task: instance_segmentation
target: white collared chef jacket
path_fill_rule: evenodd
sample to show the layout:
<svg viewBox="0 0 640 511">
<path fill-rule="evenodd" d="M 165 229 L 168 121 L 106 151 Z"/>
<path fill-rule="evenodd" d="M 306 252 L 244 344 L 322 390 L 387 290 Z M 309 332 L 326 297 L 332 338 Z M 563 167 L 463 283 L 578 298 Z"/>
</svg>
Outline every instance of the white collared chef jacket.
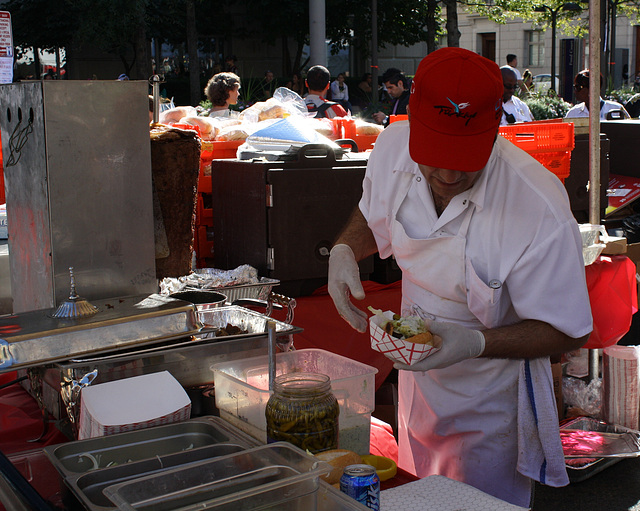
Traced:
<svg viewBox="0 0 640 511">
<path fill-rule="evenodd" d="M 568 197 L 560 180 L 530 156 L 510 142 L 498 136 L 487 165 L 472 188 L 453 198 L 441 216 L 437 216 L 429 188 L 416 163 L 411 160 L 408 149 L 409 123 L 404 121 L 391 124 L 378 138 L 368 164 L 363 186 L 363 194 L 359 206 L 374 235 L 381 259 L 393 255 L 390 232 L 395 183 L 401 173 L 410 173 L 425 186 L 412 186 L 397 214 L 408 236 L 419 239 L 457 233 L 467 208 L 474 204 L 475 208 L 467 234 L 466 254 L 485 287 L 493 280 L 501 284 L 498 302 L 493 304 L 469 300 L 470 310 L 481 319 L 489 314 L 497 327 L 528 319 L 543 321 L 569 336 L 579 338 L 592 330 L 592 319 L 583 263 L 581 238 L 577 224 L 570 210 Z M 468 297 L 477 296 L 473 289 L 467 289 Z"/>
</svg>

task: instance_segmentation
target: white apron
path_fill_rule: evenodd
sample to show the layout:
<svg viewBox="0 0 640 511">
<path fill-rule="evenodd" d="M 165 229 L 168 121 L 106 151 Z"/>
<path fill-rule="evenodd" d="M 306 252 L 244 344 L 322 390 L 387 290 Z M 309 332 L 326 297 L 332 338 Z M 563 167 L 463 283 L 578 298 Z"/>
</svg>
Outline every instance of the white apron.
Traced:
<svg viewBox="0 0 640 511">
<path fill-rule="evenodd" d="M 399 371 L 399 466 L 421 478 L 436 474 L 467 483 L 501 499 L 527 508 L 530 504 L 531 481 L 516 471 L 518 450 L 517 439 L 517 398 L 519 361 L 478 358 L 463 361 L 447 368 L 423 372 Z M 461 226 L 456 236 L 446 235 L 429 240 L 411 239 L 397 218 L 397 213 L 411 186 L 426 186 L 408 173 L 407 178 L 400 181 L 393 209 L 392 243 L 396 260 L 403 271 L 403 314 L 417 305 L 433 319 L 450 321 L 475 329 L 491 328 L 498 312 L 484 311 L 483 323 L 469 310 L 468 297 L 475 301 L 477 296 L 495 291 L 480 281 L 465 255 L 466 236 L 475 206 L 469 203 Z"/>
</svg>

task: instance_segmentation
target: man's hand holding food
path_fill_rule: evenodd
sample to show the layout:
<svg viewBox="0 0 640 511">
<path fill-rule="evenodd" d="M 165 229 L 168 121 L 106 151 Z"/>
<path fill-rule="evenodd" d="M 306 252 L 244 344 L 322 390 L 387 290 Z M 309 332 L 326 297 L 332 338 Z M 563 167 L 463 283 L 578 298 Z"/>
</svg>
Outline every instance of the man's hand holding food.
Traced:
<svg viewBox="0 0 640 511">
<path fill-rule="evenodd" d="M 442 340 L 442 344 L 439 350 L 421 361 L 409 366 L 398 362 L 394 363 L 394 368 L 401 370 L 422 371 L 445 368 L 461 361 L 482 355 L 485 348 L 485 337 L 481 331 L 470 329 L 454 323 L 429 320 L 425 320 L 425 325 L 432 334 L 440 336 Z"/>
</svg>

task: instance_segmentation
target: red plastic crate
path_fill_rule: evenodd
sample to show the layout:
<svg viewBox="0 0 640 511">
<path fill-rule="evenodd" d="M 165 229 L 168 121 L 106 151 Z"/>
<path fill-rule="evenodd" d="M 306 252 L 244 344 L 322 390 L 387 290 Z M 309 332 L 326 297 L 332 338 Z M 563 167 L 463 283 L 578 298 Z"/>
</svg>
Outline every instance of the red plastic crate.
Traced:
<svg viewBox="0 0 640 511">
<path fill-rule="evenodd" d="M 208 238 L 207 233 L 207 225 L 198 225 L 195 231 L 194 242 L 196 254 L 196 266 L 200 268 L 207 267 L 207 263 L 206 258 L 213 258 L 213 241 Z"/>
<path fill-rule="evenodd" d="M 570 164 L 571 152 L 575 146 L 574 129 L 573 123 L 556 122 L 538 123 L 533 122 L 499 127 L 499 134 L 531 155 L 550 171 L 557 175 L 563 182 L 570 174 Z"/>
<path fill-rule="evenodd" d="M 210 200 L 211 194 L 198 193 L 197 199 L 196 222 L 196 226 L 205 225 L 212 225 L 213 212 L 212 208 L 207 208 L 204 203 L 205 194 Z"/>
</svg>

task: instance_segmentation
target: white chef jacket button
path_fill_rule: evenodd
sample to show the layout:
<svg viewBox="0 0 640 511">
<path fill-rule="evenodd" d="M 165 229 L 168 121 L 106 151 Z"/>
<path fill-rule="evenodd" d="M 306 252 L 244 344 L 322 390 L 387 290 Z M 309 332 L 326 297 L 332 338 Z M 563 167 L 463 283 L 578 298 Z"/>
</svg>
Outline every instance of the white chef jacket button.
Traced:
<svg viewBox="0 0 640 511">
<path fill-rule="evenodd" d="M 416 179 L 419 183 L 421 180 L 421 176 L 417 176 Z"/>
</svg>

